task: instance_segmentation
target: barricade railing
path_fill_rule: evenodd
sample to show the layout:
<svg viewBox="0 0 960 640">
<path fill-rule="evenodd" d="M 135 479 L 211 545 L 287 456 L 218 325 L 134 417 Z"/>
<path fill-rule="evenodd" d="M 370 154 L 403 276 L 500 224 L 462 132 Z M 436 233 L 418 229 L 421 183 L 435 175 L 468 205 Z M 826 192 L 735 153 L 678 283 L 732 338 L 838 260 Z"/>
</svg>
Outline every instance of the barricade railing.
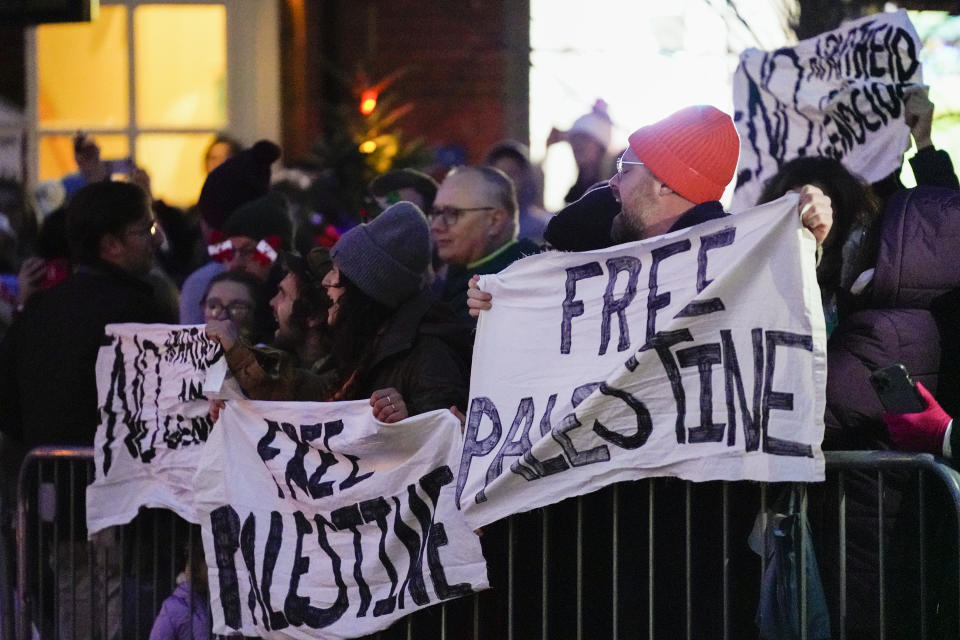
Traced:
<svg viewBox="0 0 960 640">
<path fill-rule="evenodd" d="M 960 474 L 930 456 L 882 452 L 827 452 L 827 482 L 808 485 L 725 482 L 694 483 L 671 478 L 656 478 L 613 485 L 594 493 L 516 515 L 483 528 L 482 539 L 493 589 L 415 613 L 376 637 L 386 640 L 396 638 L 758 638 L 756 619 L 769 554 L 749 551 L 747 538 L 769 528 L 794 488 L 800 522 L 810 521 L 833 638 L 902 638 L 923 638 L 960 637 L 960 570 L 956 545 L 960 535 Z M 21 466 L 16 509 L 16 638 L 146 637 L 164 598 L 172 591 L 184 554 L 196 534 L 173 514 L 156 511 L 87 542 L 82 506 L 85 485 L 92 477 L 91 449 L 42 448 L 31 452 Z M 817 599 L 807 571 L 812 560 L 800 544 L 794 608 L 802 639 L 811 637 Z"/>
<path fill-rule="evenodd" d="M 847 559 L 851 554 L 846 551 L 849 484 L 876 484 L 875 537 L 878 543 L 877 581 L 874 592 L 878 613 L 875 638 L 930 637 L 960 638 L 960 566 L 957 543 L 960 538 L 960 473 L 928 454 L 910 454 L 887 451 L 839 451 L 825 453 L 828 471 L 837 474 L 830 487 L 835 489 L 838 527 L 836 532 L 841 564 L 838 570 L 838 583 L 843 595 L 850 587 Z M 852 613 L 846 597 L 837 600 L 836 614 L 840 622 L 839 638 L 846 638 L 847 623 Z M 886 493 L 900 491 L 902 498 L 895 513 L 887 513 L 892 501 Z M 889 630 L 891 614 L 900 616 L 898 632 Z M 904 615 L 904 608 L 911 609 L 914 615 Z M 899 524 L 890 524 L 890 519 L 899 520 Z M 916 477 L 901 477 L 906 472 Z M 888 537 L 893 547 L 887 550 Z M 910 544 L 911 538 L 917 541 L 915 547 Z"/>
<path fill-rule="evenodd" d="M 13 482 L 3 473 L 4 477 L 0 478 L 0 640 L 14 640 L 15 607 L 14 603 L 15 585 L 14 570 L 15 565 L 14 556 L 16 546 L 13 536 L 15 529 L 13 525 L 16 498 L 12 488 Z M 0 448 L 4 444 L 0 436 Z"/>
<path fill-rule="evenodd" d="M 91 448 L 44 447 L 30 451 L 22 463 L 18 480 L 16 526 L 17 585 L 15 602 L 17 638 L 146 638 L 150 633 L 151 626 L 163 600 L 173 591 L 187 551 L 194 539 L 199 543 L 199 534 L 172 512 L 155 509 L 143 511 L 131 524 L 107 529 L 88 540 L 85 519 L 85 488 L 93 478 L 93 457 Z"/>
</svg>

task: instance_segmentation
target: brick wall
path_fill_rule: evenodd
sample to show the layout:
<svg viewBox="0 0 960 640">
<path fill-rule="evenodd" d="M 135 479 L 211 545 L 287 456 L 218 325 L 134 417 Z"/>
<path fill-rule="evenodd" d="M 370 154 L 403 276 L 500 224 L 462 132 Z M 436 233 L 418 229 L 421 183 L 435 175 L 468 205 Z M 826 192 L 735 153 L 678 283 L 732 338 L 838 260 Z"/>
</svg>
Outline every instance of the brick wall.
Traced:
<svg viewBox="0 0 960 640">
<path fill-rule="evenodd" d="M 451 3 L 421 0 L 281 0 L 283 144 L 289 159 L 307 152 L 323 128 L 323 103 L 344 99 L 328 76 L 332 67 L 351 73 L 361 64 L 374 79 L 404 68 L 409 70 L 390 90 L 399 100 L 413 102 L 416 108 L 398 123 L 407 138 L 422 138 L 428 145 L 459 144 L 468 150 L 468 161 L 477 162 L 488 147 L 501 138 L 514 137 L 526 143 L 528 135 L 529 5 L 528 0 L 460 0 Z M 6 64 L 0 66 L 0 95 L 21 108 L 24 101 L 24 73 L 22 29 L 0 28 L 0 52 Z"/>
</svg>

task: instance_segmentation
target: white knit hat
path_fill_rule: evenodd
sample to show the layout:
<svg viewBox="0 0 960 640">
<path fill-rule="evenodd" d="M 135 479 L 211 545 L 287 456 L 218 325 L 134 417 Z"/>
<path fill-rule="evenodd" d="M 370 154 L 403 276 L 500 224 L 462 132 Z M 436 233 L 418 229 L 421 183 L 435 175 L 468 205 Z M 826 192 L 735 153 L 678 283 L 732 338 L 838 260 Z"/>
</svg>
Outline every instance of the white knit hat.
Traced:
<svg viewBox="0 0 960 640">
<path fill-rule="evenodd" d="M 586 134 L 603 145 L 604 149 L 608 149 L 610 145 L 612 137 L 612 122 L 607 112 L 607 103 L 599 98 L 594 104 L 591 112 L 581 116 L 576 120 L 568 131 L 567 135 L 578 133 Z"/>
</svg>

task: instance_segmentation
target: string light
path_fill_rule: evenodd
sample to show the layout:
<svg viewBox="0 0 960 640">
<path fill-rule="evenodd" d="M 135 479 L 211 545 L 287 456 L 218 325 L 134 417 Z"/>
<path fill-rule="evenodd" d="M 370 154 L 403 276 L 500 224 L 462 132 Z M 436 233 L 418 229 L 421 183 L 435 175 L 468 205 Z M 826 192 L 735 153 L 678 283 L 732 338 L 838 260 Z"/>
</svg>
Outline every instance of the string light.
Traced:
<svg viewBox="0 0 960 640">
<path fill-rule="evenodd" d="M 373 90 L 365 90 L 361 96 L 360 111 L 362 115 L 366 116 L 371 114 L 375 110 L 377 102 L 377 93 Z"/>
</svg>

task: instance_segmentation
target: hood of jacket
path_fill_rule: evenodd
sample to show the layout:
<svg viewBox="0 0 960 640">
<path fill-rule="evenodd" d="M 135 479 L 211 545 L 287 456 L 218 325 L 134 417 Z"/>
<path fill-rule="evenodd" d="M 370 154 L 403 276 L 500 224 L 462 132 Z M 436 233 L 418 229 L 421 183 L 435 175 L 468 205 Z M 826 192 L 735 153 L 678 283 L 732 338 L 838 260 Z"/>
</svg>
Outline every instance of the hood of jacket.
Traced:
<svg viewBox="0 0 960 640">
<path fill-rule="evenodd" d="M 396 311 L 385 331 L 379 338 L 375 355 L 370 364 L 371 369 L 391 356 L 411 349 L 420 335 L 429 335 L 437 337 L 448 343 L 462 357 L 466 354 L 466 362 L 470 363 L 472 348 L 472 338 L 470 330 L 457 320 L 455 314 L 430 291 L 424 288 L 416 295 L 402 304 Z"/>
<path fill-rule="evenodd" d="M 960 285 L 960 191 L 934 187 L 918 187 L 896 193 L 888 202 L 882 221 L 881 234 L 873 283 L 873 308 L 908 308 L 927 309 L 934 298 Z"/>
</svg>

